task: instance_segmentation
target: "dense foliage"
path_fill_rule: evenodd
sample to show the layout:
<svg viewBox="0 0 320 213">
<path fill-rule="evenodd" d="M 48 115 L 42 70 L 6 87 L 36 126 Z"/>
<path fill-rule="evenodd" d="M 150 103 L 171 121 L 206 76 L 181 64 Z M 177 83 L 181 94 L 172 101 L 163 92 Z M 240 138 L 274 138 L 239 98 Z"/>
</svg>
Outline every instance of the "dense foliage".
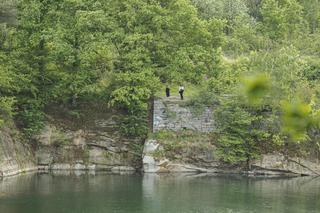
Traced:
<svg viewBox="0 0 320 213">
<path fill-rule="evenodd" d="M 218 76 L 205 82 L 206 90 L 202 93 L 218 102 L 215 114 L 217 121 L 217 129 L 215 133 L 217 139 L 218 153 L 222 160 L 231 163 L 246 162 L 249 168 L 252 159 L 259 158 L 261 154 L 276 151 L 283 152 L 287 157 L 292 156 L 311 155 L 319 157 L 319 142 L 317 138 L 319 123 L 319 64 L 319 1 L 279 0 L 251 0 L 223 1 L 193 0 L 203 18 L 208 19 L 212 18 L 225 20 L 226 24 L 225 30 L 226 42 L 222 47 L 224 56 L 222 68 Z M 197 96 L 198 101 L 203 100 Z"/>
<path fill-rule="evenodd" d="M 73 110 L 80 104 L 91 102 L 102 102 L 112 108 L 116 108 L 124 112 L 127 116 L 122 122 L 121 130 L 126 136 L 143 137 L 147 134 L 147 121 L 148 103 L 163 84 L 189 83 L 201 88 L 201 93 L 192 101 L 199 106 L 203 104 L 216 104 L 217 144 L 219 154 L 224 161 L 235 163 L 240 162 L 248 162 L 263 153 L 276 150 L 284 152 L 288 155 L 313 153 L 319 155 L 319 143 L 317 139 L 317 120 L 319 104 L 320 57 L 320 5 L 318 0 L 117 0 L 19 0 L 7 2 L 16 3 L 17 12 L 16 21 L 10 23 L 0 20 L 0 50 L 0 122 L 12 117 L 29 137 L 42 128 L 46 115 L 45 110 L 47 106 L 54 104 Z M 0 17 L 3 13 L 8 4 L 0 4 Z"/>
<path fill-rule="evenodd" d="M 218 20 L 206 21 L 199 18 L 195 7 L 185 0 L 173 1 L 140 1 L 134 0 L 122 1 L 58 0 L 60 1 L 20 0 L 18 4 L 18 23 L 16 28 L 10 29 L 3 25 L 3 34 L 10 35 L 3 37 L 1 43 L 5 44 L 12 40 L 9 47 L 2 46 L 1 51 L 6 51 L 10 53 L 5 64 L 12 73 L 18 77 L 17 84 L 21 84 L 13 97 L 16 102 L 18 120 L 29 135 L 41 128 L 41 124 L 44 118 L 44 108 L 51 104 L 61 104 L 69 108 L 76 107 L 79 102 L 103 100 L 112 107 L 120 108 L 127 113 L 129 118 L 123 121 L 125 125 L 124 133 L 134 136 L 145 135 L 146 131 L 146 117 L 148 102 L 155 92 L 160 82 L 175 82 L 183 79 L 195 83 L 199 83 L 203 74 L 213 72 L 216 64 L 212 63 L 219 56 L 216 50 L 221 44 L 223 22 Z M 13 102 L 7 99 L 4 103 L 9 109 Z"/>
</svg>

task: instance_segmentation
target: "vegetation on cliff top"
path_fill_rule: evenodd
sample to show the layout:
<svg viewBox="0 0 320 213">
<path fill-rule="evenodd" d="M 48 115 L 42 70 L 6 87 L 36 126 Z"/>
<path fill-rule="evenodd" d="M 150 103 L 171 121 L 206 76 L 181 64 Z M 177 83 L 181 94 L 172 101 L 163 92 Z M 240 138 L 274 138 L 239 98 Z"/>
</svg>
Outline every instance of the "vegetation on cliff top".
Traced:
<svg viewBox="0 0 320 213">
<path fill-rule="evenodd" d="M 147 130 L 147 120 L 148 102 L 165 84 L 191 83 L 198 91 L 191 101 L 195 104 L 217 104 L 216 116 L 218 127 L 216 133 L 216 141 L 222 159 L 228 162 L 248 161 L 267 151 L 281 150 L 287 154 L 307 154 L 320 155 L 319 148 L 317 119 L 319 106 L 320 52 L 320 6 L 318 0 L 303 1 L 299 0 L 126 0 L 113 1 L 96 0 L 19 0 L 6 2 L 16 3 L 16 10 L 6 10 L 9 4 L 0 4 L 0 17 L 9 16 L 16 17 L 16 21 L 0 18 L 0 82 L 0 120 L 2 124 L 12 116 L 29 138 L 41 128 L 46 116 L 45 111 L 46 107 L 53 104 L 72 110 L 88 102 L 103 102 L 110 107 L 119 109 L 128 115 L 122 122 L 122 132 L 128 137 L 145 137 Z"/>
</svg>

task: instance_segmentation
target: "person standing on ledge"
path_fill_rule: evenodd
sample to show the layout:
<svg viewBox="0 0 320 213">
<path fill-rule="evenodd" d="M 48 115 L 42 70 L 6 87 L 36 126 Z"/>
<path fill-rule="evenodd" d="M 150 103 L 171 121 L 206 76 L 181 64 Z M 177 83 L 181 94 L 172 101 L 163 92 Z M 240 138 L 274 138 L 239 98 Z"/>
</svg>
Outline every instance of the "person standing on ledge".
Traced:
<svg viewBox="0 0 320 213">
<path fill-rule="evenodd" d="M 180 85 L 179 88 L 179 92 L 181 100 L 185 99 L 184 98 L 183 94 L 185 89 L 183 85 Z"/>
<path fill-rule="evenodd" d="M 168 85 L 166 87 L 166 97 L 170 97 L 170 89 Z"/>
</svg>

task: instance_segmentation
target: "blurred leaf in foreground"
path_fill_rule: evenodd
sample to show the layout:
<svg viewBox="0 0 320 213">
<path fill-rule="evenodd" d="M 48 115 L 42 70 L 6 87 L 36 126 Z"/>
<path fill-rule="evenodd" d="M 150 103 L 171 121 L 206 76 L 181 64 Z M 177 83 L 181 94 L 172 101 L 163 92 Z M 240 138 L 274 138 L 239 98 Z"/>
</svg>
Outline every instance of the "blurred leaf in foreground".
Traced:
<svg viewBox="0 0 320 213">
<path fill-rule="evenodd" d="M 267 75 L 262 74 L 258 74 L 260 75 L 248 76 L 243 78 L 243 83 L 245 96 L 248 98 L 249 104 L 254 105 L 259 105 L 262 101 L 269 91 L 271 86 L 270 85 L 270 80 Z"/>
<path fill-rule="evenodd" d="M 306 139 L 306 131 L 315 124 L 316 119 L 312 115 L 312 106 L 309 104 L 303 103 L 299 101 L 296 101 L 292 103 L 286 101 L 282 103 L 283 113 L 283 132 L 289 136 L 291 137 L 291 139 L 298 142 Z"/>
</svg>

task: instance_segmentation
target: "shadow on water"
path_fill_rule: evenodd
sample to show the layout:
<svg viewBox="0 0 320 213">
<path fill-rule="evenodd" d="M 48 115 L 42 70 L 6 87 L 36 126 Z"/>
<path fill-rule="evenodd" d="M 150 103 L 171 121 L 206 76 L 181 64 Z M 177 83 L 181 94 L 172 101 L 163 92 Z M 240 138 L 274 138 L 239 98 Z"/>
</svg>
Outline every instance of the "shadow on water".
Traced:
<svg viewBox="0 0 320 213">
<path fill-rule="evenodd" d="M 107 173 L 87 173 L 59 172 L 59 173 L 23 175 L 0 181 L 0 212 L 11 213 L 18 213 L 63 212 L 69 213 L 134 212 L 151 213 L 156 212 L 179 213 L 191 212 L 200 213 L 219 212 L 223 213 L 244 212 L 257 212 L 261 213 L 268 212 L 286 213 L 305 212 L 311 213 L 319 212 L 320 206 L 320 178 L 314 179 L 310 177 L 283 179 L 250 178 L 239 176 L 226 176 L 188 175 L 162 175 L 148 174 L 118 175 Z"/>
</svg>

